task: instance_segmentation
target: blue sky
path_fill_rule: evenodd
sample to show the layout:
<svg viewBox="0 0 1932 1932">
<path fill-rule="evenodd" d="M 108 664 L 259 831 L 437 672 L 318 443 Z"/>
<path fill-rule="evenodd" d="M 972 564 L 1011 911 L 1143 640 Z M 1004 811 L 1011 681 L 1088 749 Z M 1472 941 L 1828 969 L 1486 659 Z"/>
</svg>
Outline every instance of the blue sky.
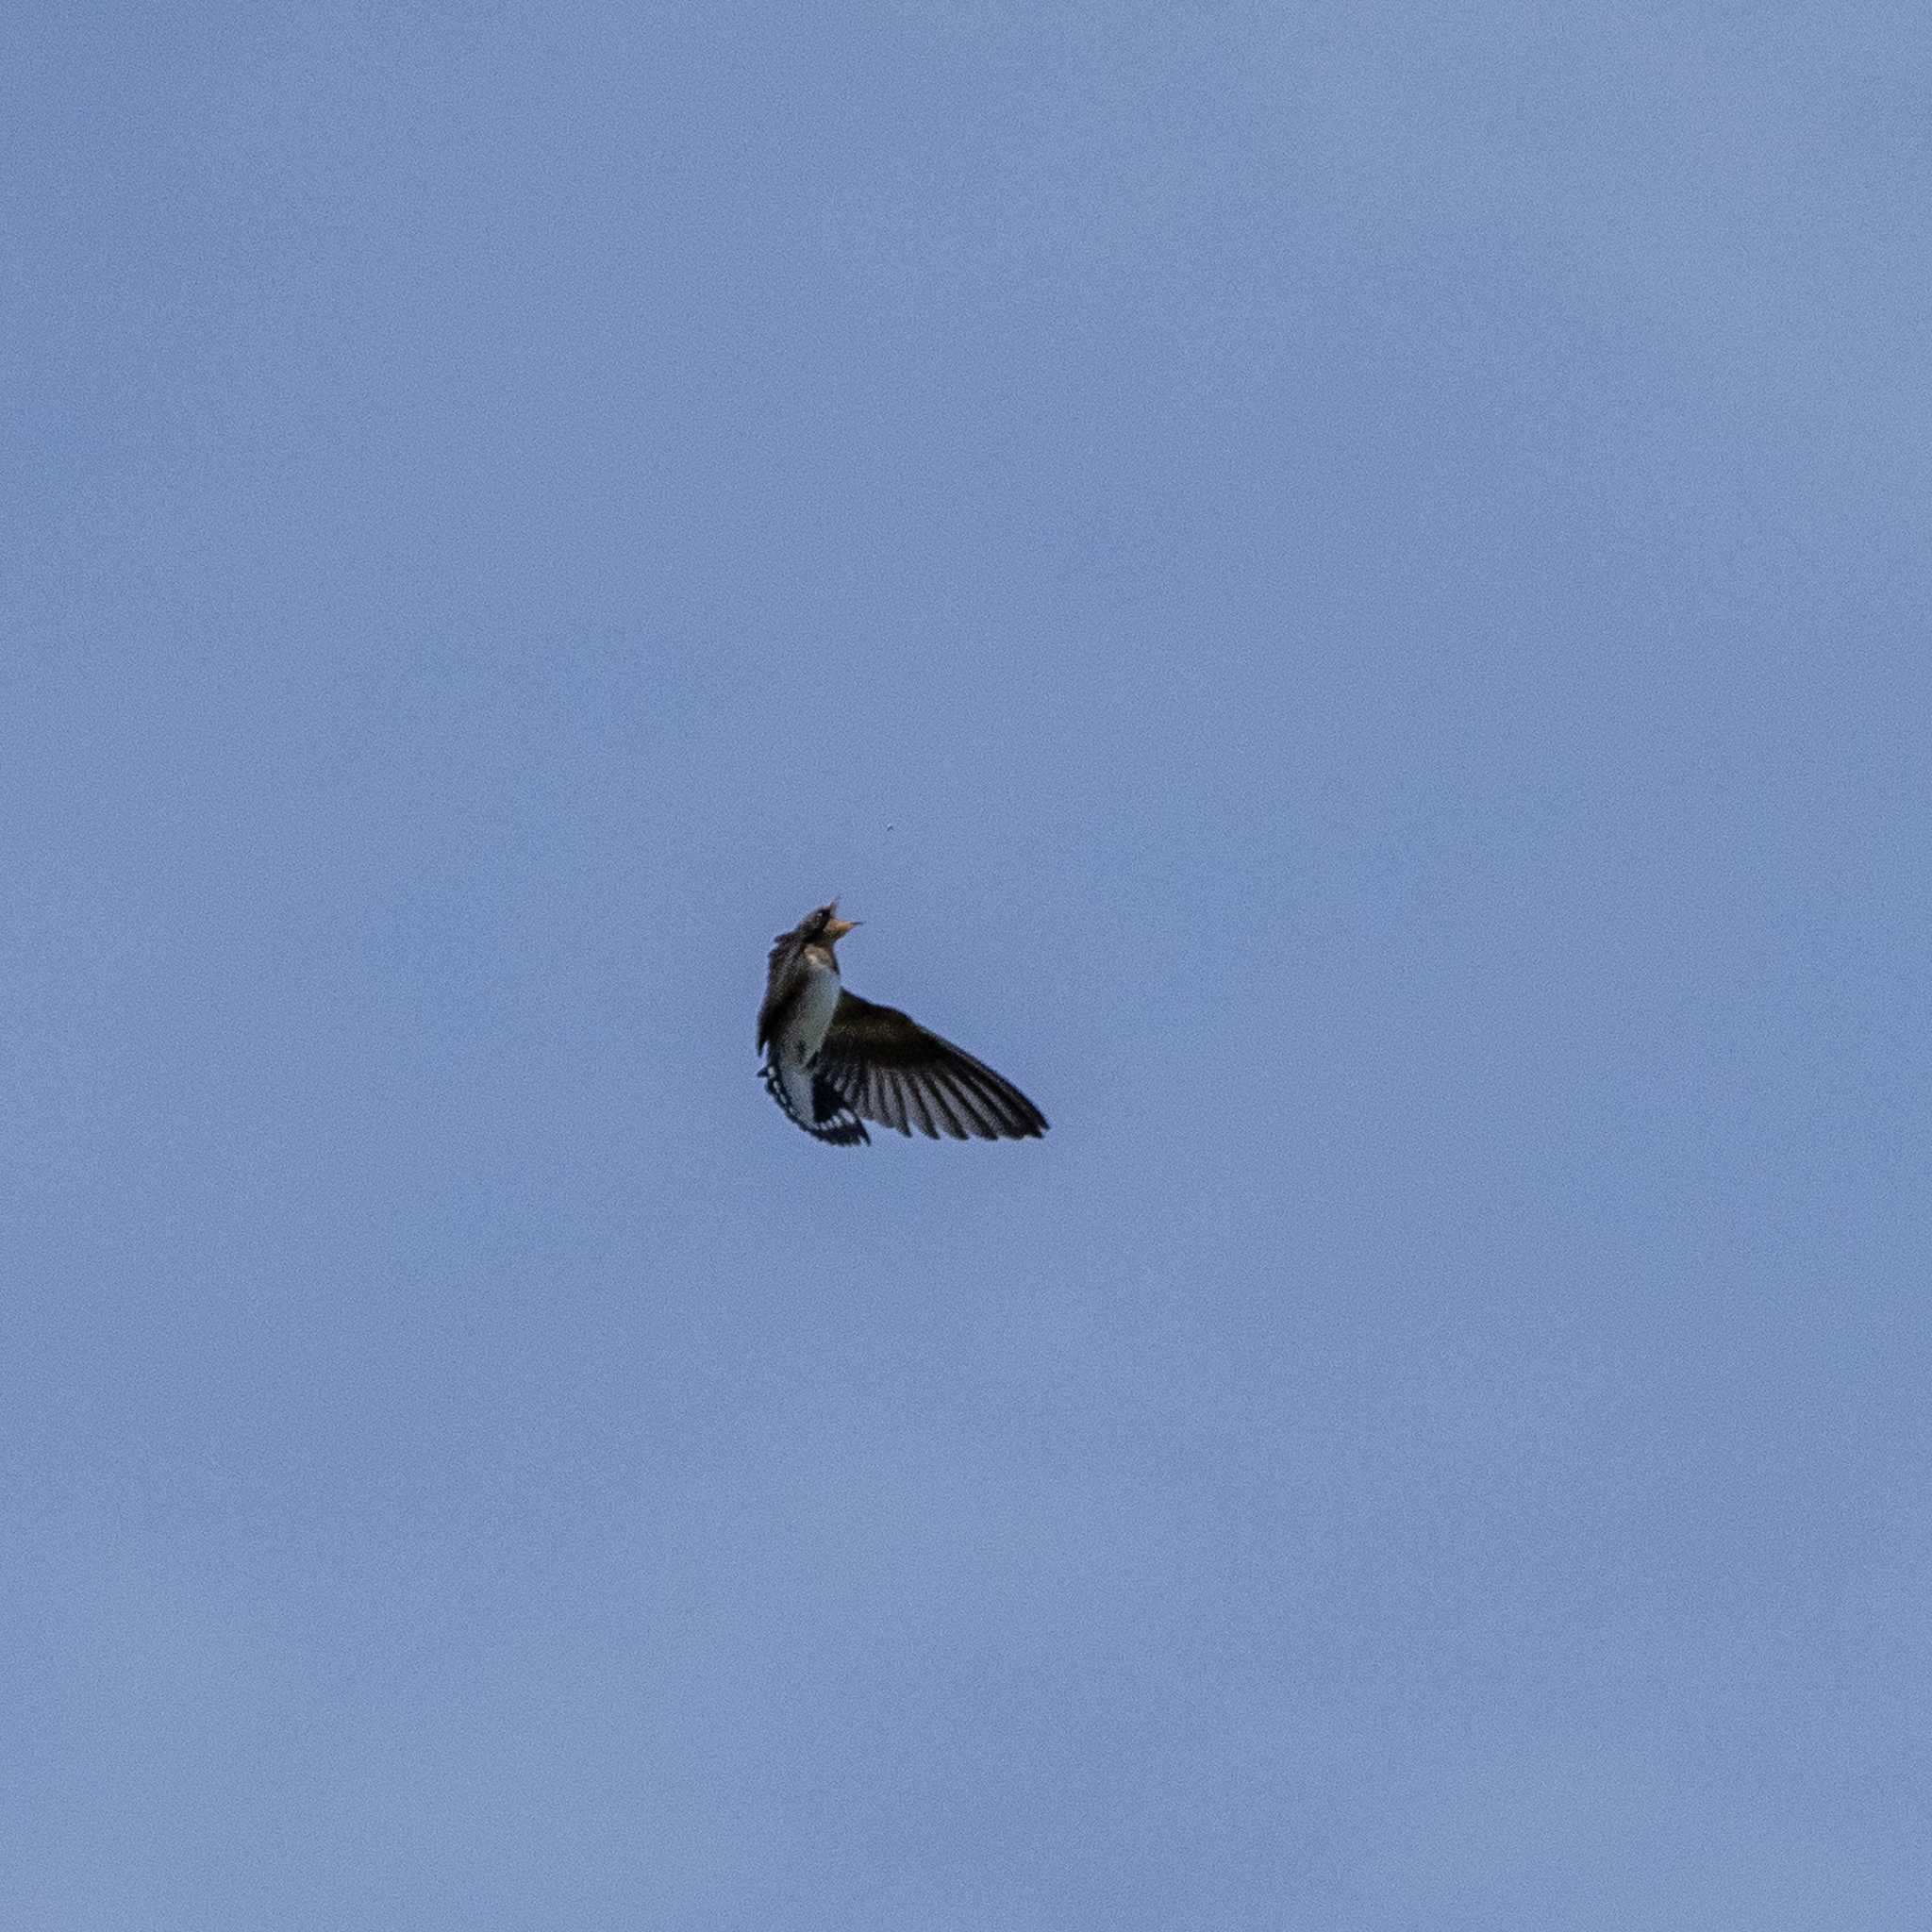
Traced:
<svg viewBox="0 0 1932 1932">
<path fill-rule="evenodd" d="M 1926 977 L 1927 33 L 1916 8 L 1511 6 L 15 8 L 7 18 L 0 751 L 6 1169 L 0 1917 L 27 1932 L 392 1928 L 1870 1928 L 1917 1924 L 1928 1863 Z M 1055 1122 L 1042 1144 L 816 1146 L 758 1088 L 751 1033 L 770 937 L 835 891 L 857 919 L 846 974 L 993 1062 Z"/>
</svg>

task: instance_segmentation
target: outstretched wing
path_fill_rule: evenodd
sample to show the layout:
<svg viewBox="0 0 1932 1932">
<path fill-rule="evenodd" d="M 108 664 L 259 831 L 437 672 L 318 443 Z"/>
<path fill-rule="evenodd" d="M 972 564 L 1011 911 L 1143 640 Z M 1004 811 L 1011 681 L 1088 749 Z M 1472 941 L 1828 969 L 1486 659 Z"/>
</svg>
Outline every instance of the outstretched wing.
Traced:
<svg viewBox="0 0 1932 1932">
<path fill-rule="evenodd" d="M 932 1138 L 1038 1138 L 1049 1124 L 1036 1107 L 1015 1087 L 987 1066 L 899 1012 L 842 991 L 830 1026 L 811 1068 L 816 1078 L 829 1083 L 856 1114 L 908 1135 L 915 1128 Z"/>
</svg>

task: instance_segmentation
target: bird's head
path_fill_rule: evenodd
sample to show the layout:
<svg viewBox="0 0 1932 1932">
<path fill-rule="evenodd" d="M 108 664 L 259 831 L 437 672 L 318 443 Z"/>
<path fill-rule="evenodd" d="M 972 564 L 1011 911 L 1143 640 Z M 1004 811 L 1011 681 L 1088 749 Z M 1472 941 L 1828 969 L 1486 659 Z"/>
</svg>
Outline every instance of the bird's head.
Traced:
<svg viewBox="0 0 1932 1932">
<path fill-rule="evenodd" d="M 859 923 L 843 920 L 837 916 L 837 899 L 808 915 L 800 929 L 801 937 L 808 943 L 816 942 L 832 945 L 855 929 Z"/>
</svg>

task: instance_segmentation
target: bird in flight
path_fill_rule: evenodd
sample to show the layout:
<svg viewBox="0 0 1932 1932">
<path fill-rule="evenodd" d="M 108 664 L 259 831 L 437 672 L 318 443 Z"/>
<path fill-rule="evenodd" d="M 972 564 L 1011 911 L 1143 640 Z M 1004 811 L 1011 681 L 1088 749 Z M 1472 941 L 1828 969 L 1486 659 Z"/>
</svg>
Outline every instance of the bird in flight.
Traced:
<svg viewBox="0 0 1932 1932">
<path fill-rule="evenodd" d="M 866 1119 L 909 1135 L 915 1126 L 930 1138 L 1039 1138 L 1049 1124 L 1035 1106 L 1004 1077 L 897 1010 L 860 998 L 842 988 L 834 947 L 858 924 L 837 917 L 837 900 L 811 912 L 793 930 L 778 936 L 770 957 L 767 991 L 758 1013 L 757 1043 L 765 1056 L 761 1076 L 774 1098 L 792 1121 L 818 1139 L 841 1145 L 867 1143 Z"/>
</svg>

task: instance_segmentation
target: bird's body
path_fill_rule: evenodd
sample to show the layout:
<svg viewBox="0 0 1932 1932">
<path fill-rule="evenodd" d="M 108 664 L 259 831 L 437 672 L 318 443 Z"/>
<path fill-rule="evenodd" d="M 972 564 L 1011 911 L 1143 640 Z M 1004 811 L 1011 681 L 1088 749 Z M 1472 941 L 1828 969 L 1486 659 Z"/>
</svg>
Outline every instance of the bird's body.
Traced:
<svg viewBox="0 0 1932 1932">
<path fill-rule="evenodd" d="M 866 1142 L 865 1119 L 909 1133 L 915 1126 L 931 1138 L 1038 1138 L 1048 1124 L 1036 1107 L 999 1074 L 899 1012 L 859 998 L 842 989 L 834 947 L 855 925 L 836 916 L 836 901 L 812 912 L 792 931 L 779 936 L 771 954 L 767 991 L 758 1014 L 758 1045 L 764 1054 L 763 1079 L 775 1101 L 804 1130 L 838 1145 Z"/>
<path fill-rule="evenodd" d="M 759 1044 L 769 1046 L 768 1065 L 771 1073 L 785 1088 L 781 1103 L 794 1119 L 810 1120 L 813 1114 L 810 1068 L 828 1032 L 841 994 L 841 974 L 828 946 L 803 947 L 788 977 L 787 993 L 781 1010 L 770 1016 L 771 1035 L 768 1042 L 765 1019 L 761 1016 Z"/>
</svg>

